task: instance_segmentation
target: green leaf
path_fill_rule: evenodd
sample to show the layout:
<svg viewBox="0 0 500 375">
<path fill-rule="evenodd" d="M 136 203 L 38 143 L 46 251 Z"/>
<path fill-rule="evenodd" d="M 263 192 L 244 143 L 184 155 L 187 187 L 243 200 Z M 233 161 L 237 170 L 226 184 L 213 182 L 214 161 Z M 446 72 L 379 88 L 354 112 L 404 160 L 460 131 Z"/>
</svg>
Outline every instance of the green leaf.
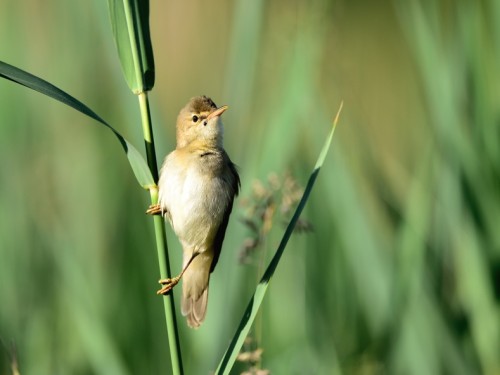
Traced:
<svg viewBox="0 0 500 375">
<path fill-rule="evenodd" d="M 287 227 L 277 250 L 259 283 L 247 307 L 237 330 L 216 371 L 216 374 L 229 374 L 232 367 L 257 314 L 267 290 L 270 281 L 278 265 L 285 248 L 306 203 L 330 147 L 334 132 L 336 128 L 343 104 L 342 102 L 335 118 L 330 132 L 318 158 L 314 169 L 310 176 L 303 195 L 290 222 Z"/>
<path fill-rule="evenodd" d="M 92 118 L 108 128 L 116 136 L 126 153 L 130 164 L 137 180 L 146 190 L 156 185 L 150 170 L 144 159 L 134 146 L 127 141 L 122 135 L 111 126 L 88 107 L 70 95 L 53 85 L 42 79 L 20 69 L 6 63 L 0 61 L 0 77 L 4 78 L 29 88 L 39 92 L 63 103 Z"/>
<path fill-rule="evenodd" d="M 154 59 L 149 27 L 149 0 L 108 0 L 112 28 L 123 72 L 130 89 L 136 94 L 153 89 L 155 78 Z"/>
</svg>

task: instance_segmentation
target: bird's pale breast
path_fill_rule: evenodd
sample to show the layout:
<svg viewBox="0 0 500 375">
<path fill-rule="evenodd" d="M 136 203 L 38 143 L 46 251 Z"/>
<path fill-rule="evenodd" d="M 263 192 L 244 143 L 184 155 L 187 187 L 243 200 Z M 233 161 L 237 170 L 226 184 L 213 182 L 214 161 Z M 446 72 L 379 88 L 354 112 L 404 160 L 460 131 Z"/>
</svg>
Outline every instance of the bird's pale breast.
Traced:
<svg viewBox="0 0 500 375">
<path fill-rule="evenodd" d="M 222 167 L 219 174 L 216 169 L 210 168 L 211 173 L 207 173 L 204 163 L 210 162 L 205 158 L 195 154 L 184 154 L 174 151 L 166 159 L 162 169 L 159 183 L 160 187 L 159 203 L 163 209 L 167 211 L 173 228 L 185 248 L 189 247 L 194 251 L 204 252 L 212 243 L 231 198 L 227 194 L 226 182 L 222 177 Z"/>
</svg>

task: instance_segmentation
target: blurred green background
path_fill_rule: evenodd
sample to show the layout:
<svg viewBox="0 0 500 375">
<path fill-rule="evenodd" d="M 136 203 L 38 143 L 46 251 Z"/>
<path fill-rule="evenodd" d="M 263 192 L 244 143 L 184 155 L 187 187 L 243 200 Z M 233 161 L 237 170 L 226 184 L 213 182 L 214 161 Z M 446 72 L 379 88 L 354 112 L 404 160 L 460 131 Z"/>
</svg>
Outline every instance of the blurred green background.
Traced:
<svg viewBox="0 0 500 375">
<path fill-rule="evenodd" d="M 304 185 L 342 99 L 345 107 L 330 152 L 304 215 L 314 225 L 314 233 L 293 236 L 263 304 L 259 333 L 263 355 L 261 366 L 276 374 L 500 374 L 500 3 L 496 1 L 424 1 L 394 2 L 305 0 L 171 1 L 152 1 L 151 22 L 157 77 L 151 100 L 159 161 L 175 146 L 174 121 L 179 110 L 192 95 L 206 94 L 231 108 L 225 115 L 225 148 L 240 168 L 244 198 L 250 195 L 253 182 L 287 170 Z M 138 187 L 118 142 L 107 130 L 64 105 L 7 81 L 0 83 L 0 374 L 10 374 L 11 357 L 16 353 L 21 374 L 154 374 L 171 372 L 162 303 L 155 294 L 159 274 L 151 220 L 144 215 L 149 195 Z M 142 150 L 138 105 L 122 76 L 104 1 L 67 2 L 62 0 L 28 1 L 3 0 L 0 4 L 0 59 L 50 81 L 86 103 Z M 207 374 L 216 369 L 256 285 L 258 266 L 238 264 L 238 252 L 249 231 L 239 220 L 245 215 L 239 199 L 235 206 L 218 267 L 212 278 L 207 319 L 199 330 L 190 330 L 178 313 L 186 374 Z M 180 246 L 169 228 L 173 273 L 180 269 Z M 281 225 L 274 225 L 267 242 L 267 259 L 281 237 Z M 240 374 L 248 366 L 239 363 L 233 373 Z"/>
</svg>

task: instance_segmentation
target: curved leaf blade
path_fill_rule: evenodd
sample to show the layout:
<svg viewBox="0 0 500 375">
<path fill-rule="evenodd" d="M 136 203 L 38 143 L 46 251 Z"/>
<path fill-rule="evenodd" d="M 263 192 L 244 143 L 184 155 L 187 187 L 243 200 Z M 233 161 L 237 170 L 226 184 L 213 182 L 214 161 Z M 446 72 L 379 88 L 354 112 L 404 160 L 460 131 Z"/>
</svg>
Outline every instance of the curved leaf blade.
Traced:
<svg viewBox="0 0 500 375">
<path fill-rule="evenodd" d="M 109 9 L 112 29 L 122 68 L 125 78 L 131 90 L 137 94 L 141 92 L 148 91 L 152 89 L 154 85 L 155 78 L 154 57 L 150 35 L 149 18 L 149 0 L 108 0 Z"/>
<path fill-rule="evenodd" d="M 4 78 L 11 81 L 36 91 L 59 101 L 99 122 L 113 132 L 125 151 L 130 164 L 136 178 L 140 185 L 147 189 L 156 186 L 150 170 L 147 164 L 142 156 L 132 144 L 125 139 L 122 135 L 87 106 L 75 98 L 48 82 L 40 78 L 18 68 L 1 61 L 0 62 L 0 77 Z"/>
<path fill-rule="evenodd" d="M 307 201 L 331 144 L 332 139 L 338 122 L 339 116 L 343 106 L 342 102 L 335 118 L 330 132 L 320 153 L 313 171 L 310 176 L 302 197 L 290 222 L 287 227 L 277 250 L 260 281 L 247 307 L 234 336 L 217 369 L 216 374 L 221 374 L 228 375 L 230 372 L 248 334 L 266 293 L 269 283 L 278 265 L 284 250 Z"/>
</svg>

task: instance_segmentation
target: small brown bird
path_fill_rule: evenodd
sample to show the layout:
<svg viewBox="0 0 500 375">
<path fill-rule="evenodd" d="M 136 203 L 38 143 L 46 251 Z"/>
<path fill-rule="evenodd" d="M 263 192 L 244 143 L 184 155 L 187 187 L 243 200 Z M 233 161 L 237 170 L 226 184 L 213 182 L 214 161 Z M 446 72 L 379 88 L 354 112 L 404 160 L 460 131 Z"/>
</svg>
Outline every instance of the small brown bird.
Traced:
<svg viewBox="0 0 500 375">
<path fill-rule="evenodd" d="M 208 299 L 208 290 L 210 274 L 214 269 L 219 258 L 234 199 L 239 191 L 240 181 L 236 168 L 223 148 L 223 127 L 220 117 L 228 107 L 224 106 L 218 108 L 212 100 L 205 96 L 199 96 L 191 99 L 178 115 L 176 127 L 177 133 L 177 148 L 166 157 L 160 172 L 159 184 L 159 204 L 151 207 L 147 212 L 151 214 L 162 214 L 167 217 L 180 241 L 183 249 L 183 270 L 177 277 L 160 281 L 164 286 L 157 294 L 167 294 L 183 276 L 183 284 L 181 310 L 189 326 L 195 328 L 199 327 L 205 318 Z"/>
</svg>

